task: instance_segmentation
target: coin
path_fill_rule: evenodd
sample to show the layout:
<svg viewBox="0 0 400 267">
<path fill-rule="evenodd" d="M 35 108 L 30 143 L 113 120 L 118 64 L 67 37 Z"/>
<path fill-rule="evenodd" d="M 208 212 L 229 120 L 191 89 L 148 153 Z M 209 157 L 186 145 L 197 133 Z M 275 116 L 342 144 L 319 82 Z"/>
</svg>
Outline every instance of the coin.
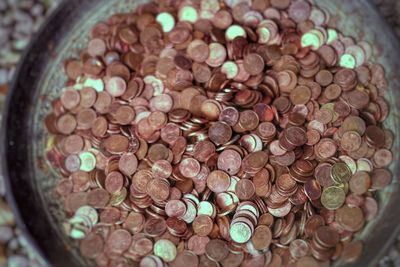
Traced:
<svg viewBox="0 0 400 267">
<path fill-rule="evenodd" d="M 113 231 L 109 236 L 107 240 L 107 246 L 112 252 L 121 253 L 122 253 L 128 249 L 131 243 L 132 239 L 132 237 L 129 232 L 123 229 L 120 229 Z"/>
<path fill-rule="evenodd" d="M 225 241 L 224 241 L 220 239 L 214 239 L 207 243 L 205 250 L 206 250 L 206 254 L 210 259 L 215 261 L 217 262 L 221 261 L 227 257 L 229 253 L 229 249 L 228 246 Z"/>
<path fill-rule="evenodd" d="M 166 239 L 161 239 L 156 242 L 155 242 L 153 250 L 154 255 L 158 256 L 159 257 L 166 262 L 171 262 L 176 259 L 177 251 L 175 245 L 170 241 Z"/>
<path fill-rule="evenodd" d="M 232 134 L 232 130 L 230 126 L 228 124 L 221 122 L 214 122 L 216 123 L 212 124 L 208 131 L 208 133 L 210 140 L 214 142 L 214 144 L 219 145 L 227 143 L 231 138 Z"/>
<path fill-rule="evenodd" d="M 96 234 L 89 234 L 89 235 L 85 237 L 82 241 L 80 245 L 80 251 L 83 256 L 89 259 L 93 259 L 100 255 L 102 251 L 104 246 L 104 242 L 102 237 L 100 235 Z"/>
<path fill-rule="evenodd" d="M 345 201 L 345 192 L 339 187 L 335 186 L 331 186 L 326 188 L 322 191 L 321 200 L 321 202 L 323 206 L 330 210 L 335 210 L 342 206 Z"/>
<path fill-rule="evenodd" d="M 211 172 L 207 178 L 207 185 L 212 192 L 218 193 L 223 192 L 227 190 L 230 184 L 230 178 L 228 174 L 220 170 L 216 170 L 212 172 Z"/>
<path fill-rule="evenodd" d="M 230 175 L 234 175 L 238 173 L 240 169 L 241 163 L 242 160 L 240 155 L 237 151 L 229 149 L 226 149 L 219 155 L 217 165 L 219 167 L 217 168 L 226 172 Z"/>
<path fill-rule="evenodd" d="M 336 213 L 335 218 L 338 223 L 346 230 L 353 232 L 360 230 L 364 224 L 365 220 L 361 208 L 357 207 L 358 206 L 351 207 L 347 205 L 344 205 L 344 206 L 337 210 Z"/>
<path fill-rule="evenodd" d="M 357 260 L 361 255 L 363 246 L 362 242 L 358 240 L 354 241 L 353 241 L 344 245 L 342 254 L 341 255 L 341 259 L 346 262 L 353 262 Z"/>
<path fill-rule="evenodd" d="M 248 241 L 251 237 L 252 233 L 251 234 L 251 229 L 249 225 L 243 222 L 235 222 L 237 223 L 233 223 L 230 228 L 230 236 L 232 239 L 234 241 L 238 243 L 244 243 Z"/>
<path fill-rule="evenodd" d="M 242 179 L 238 181 L 236 185 L 235 190 L 237 197 L 241 200 L 248 200 L 252 198 L 255 193 L 255 187 L 252 181 L 248 179 Z"/>
<path fill-rule="evenodd" d="M 200 215 L 196 217 L 193 222 L 193 230 L 197 235 L 202 236 L 206 236 L 210 234 L 213 228 L 213 223 L 212 219 L 208 216 L 204 215 Z"/>
<path fill-rule="evenodd" d="M 368 173 L 367 172 L 359 171 L 354 174 L 350 180 L 349 185 L 350 190 L 355 194 L 357 195 L 361 195 L 367 192 L 371 185 L 371 179 Z"/>
<path fill-rule="evenodd" d="M 263 250 L 268 248 L 271 243 L 272 239 L 272 233 L 269 227 L 264 225 L 259 225 L 261 226 L 256 227 L 254 234 L 251 240 L 253 244 L 255 249 L 259 250 Z"/>
<path fill-rule="evenodd" d="M 183 176 L 188 178 L 192 178 L 198 175 L 200 171 L 200 164 L 196 159 L 190 158 L 186 158 L 181 161 L 179 167 L 180 171 Z"/>
<path fill-rule="evenodd" d="M 251 75 L 257 75 L 261 73 L 263 71 L 264 67 L 264 61 L 262 57 L 260 55 L 253 53 L 254 54 L 249 54 L 244 57 L 244 69 Z"/>
<path fill-rule="evenodd" d="M 338 184 L 348 182 L 350 179 L 352 175 L 351 171 L 347 165 L 348 164 L 342 163 L 336 163 L 332 166 L 331 171 L 331 176 L 334 182 Z"/>
</svg>

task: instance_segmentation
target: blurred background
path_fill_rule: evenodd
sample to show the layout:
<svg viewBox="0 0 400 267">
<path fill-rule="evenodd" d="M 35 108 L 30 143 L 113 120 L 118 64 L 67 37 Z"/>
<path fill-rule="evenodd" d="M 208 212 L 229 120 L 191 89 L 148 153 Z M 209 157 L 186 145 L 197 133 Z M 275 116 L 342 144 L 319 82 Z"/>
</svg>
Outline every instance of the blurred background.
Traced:
<svg viewBox="0 0 400 267">
<path fill-rule="evenodd" d="M 31 38 L 40 27 L 46 18 L 57 6 L 62 0 L 0 0 L 0 119 L 9 84 L 11 81 L 16 67 L 26 46 L 28 45 Z M 15 225 L 15 221 L 12 213 L 5 199 L 5 190 L 2 176 L 0 171 L 0 267 L 38 267 L 42 266 L 41 261 L 30 248 L 18 229 Z M 400 39 L 400 0 L 370 0 L 378 9 L 393 28 Z M 400 235 L 386 255 L 381 260 L 379 267 L 400 267 Z M 319 0 L 314 0 L 317 4 Z"/>
</svg>

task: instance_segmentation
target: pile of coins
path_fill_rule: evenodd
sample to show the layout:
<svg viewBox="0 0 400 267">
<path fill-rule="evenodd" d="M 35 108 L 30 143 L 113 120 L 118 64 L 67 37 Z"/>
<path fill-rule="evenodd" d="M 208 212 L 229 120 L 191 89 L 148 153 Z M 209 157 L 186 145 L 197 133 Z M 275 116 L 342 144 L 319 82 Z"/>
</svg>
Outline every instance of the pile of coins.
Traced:
<svg viewBox="0 0 400 267">
<path fill-rule="evenodd" d="M 0 111 L 2 111 L 5 104 L 6 96 L 17 65 L 21 57 L 31 38 L 43 23 L 47 15 L 55 6 L 59 0 L 8 0 L 4 1 L 0 1 L 0 44 L 1 48 L 0 53 Z M 16 227 L 15 219 L 13 214 L 5 199 L 6 191 L 4 183 L 4 178 L 0 173 L 0 266 L 24 266 L 39 267 L 44 265 L 35 250 L 31 248 L 21 231 Z M 2 119 L 3 113 L 0 112 L 0 122 Z"/>
<path fill-rule="evenodd" d="M 185 1 L 162 1 L 142 5 L 133 13 L 117 14 L 95 25 L 91 32 L 91 40 L 79 58 L 65 61 L 65 72 L 69 79 L 60 97 L 52 102 L 52 112 L 44 119 L 49 133 L 47 159 L 63 176 L 54 191 L 64 199 L 65 213 L 69 219 L 65 224 L 65 233 L 80 241 L 80 251 L 85 258 L 95 261 L 98 266 L 130 266 L 135 262 L 143 266 L 328 266 L 331 260 L 355 261 L 362 251 L 362 244 L 356 237 L 366 223 L 374 218 L 379 209 L 374 195 L 391 183 L 392 175 L 387 168 L 392 160 L 391 148 L 394 137 L 391 131 L 380 126 L 388 114 L 388 106 L 383 97 L 388 89 L 383 67 L 369 62 L 372 50 L 368 43 L 355 41 L 328 27 L 329 13 L 305 0 L 277 0 L 231 1 L 203 0 L 192 3 Z"/>
</svg>

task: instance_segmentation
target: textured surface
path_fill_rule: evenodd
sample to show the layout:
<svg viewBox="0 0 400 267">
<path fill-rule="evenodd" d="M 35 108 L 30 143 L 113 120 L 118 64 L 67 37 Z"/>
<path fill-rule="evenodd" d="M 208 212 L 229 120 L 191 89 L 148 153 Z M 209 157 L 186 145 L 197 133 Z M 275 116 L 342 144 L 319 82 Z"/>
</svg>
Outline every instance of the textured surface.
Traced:
<svg viewBox="0 0 400 267">
<path fill-rule="evenodd" d="M 4 99 L 7 92 L 7 85 L 13 74 L 15 66 L 19 59 L 21 54 L 33 33 L 37 29 L 44 19 L 45 14 L 49 12 L 60 0 L 47 0 L 0 0 L 0 43 L 1 47 L 0 54 L 0 109 L 2 108 Z M 28 247 L 19 232 L 14 226 L 14 221 L 10 211 L 3 199 L 0 199 L 0 266 L 40 266 L 40 264 Z M 392 25 L 398 36 L 400 36 L 400 1 L 394 0 L 372 0 L 390 24 Z M 392 247 L 386 256 L 381 261 L 381 266 L 400 266 L 400 238 Z M 4 197 L 4 187 L 0 178 L 0 194 Z"/>
</svg>

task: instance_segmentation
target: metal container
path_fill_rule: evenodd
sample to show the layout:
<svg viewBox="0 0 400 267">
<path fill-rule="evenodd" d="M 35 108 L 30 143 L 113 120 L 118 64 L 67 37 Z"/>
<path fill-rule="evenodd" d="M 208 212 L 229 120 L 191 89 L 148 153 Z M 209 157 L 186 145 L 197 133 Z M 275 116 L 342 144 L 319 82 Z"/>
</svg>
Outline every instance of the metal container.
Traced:
<svg viewBox="0 0 400 267">
<path fill-rule="evenodd" d="M 59 95 L 66 79 L 62 70 L 63 62 L 66 58 L 77 56 L 80 49 L 84 48 L 87 43 L 90 29 L 97 22 L 105 19 L 115 12 L 125 12 L 145 1 L 125 0 L 71 0 L 63 2 L 47 21 L 41 31 L 33 40 L 26 52 L 16 73 L 9 95 L 2 127 L 1 162 L 7 188 L 8 200 L 14 211 L 18 225 L 25 235 L 27 240 L 49 266 L 94 266 L 80 257 L 75 243 L 65 235 L 62 229 L 62 223 L 65 218 L 62 209 L 62 203 L 53 196 L 53 188 L 59 178 L 57 172 L 45 163 L 46 140 L 48 136 L 43 123 L 44 116 L 50 112 L 50 101 Z M 359 40 L 365 40 L 372 44 L 374 48 L 372 59 L 385 67 L 390 84 L 390 91 L 387 99 L 392 109 L 384 126 L 399 134 L 400 88 L 400 59 L 399 44 L 388 25 L 372 6 L 365 0 L 315 0 L 316 4 L 327 9 L 331 15 L 331 24 L 345 34 Z M 400 207 L 399 180 L 400 168 L 399 155 L 400 139 L 396 137 L 394 147 L 394 162 L 391 167 L 394 178 L 392 184 L 378 195 L 380 209 L 378 217 L 368 224 L 359 236 L 364 241 L 365 247 L 362 255 L 357 262 L 350 264 L 335 263 L 335 266 L 376 266 L 377 262 L 398 232 L 400 219 Z"/>
</svg>

